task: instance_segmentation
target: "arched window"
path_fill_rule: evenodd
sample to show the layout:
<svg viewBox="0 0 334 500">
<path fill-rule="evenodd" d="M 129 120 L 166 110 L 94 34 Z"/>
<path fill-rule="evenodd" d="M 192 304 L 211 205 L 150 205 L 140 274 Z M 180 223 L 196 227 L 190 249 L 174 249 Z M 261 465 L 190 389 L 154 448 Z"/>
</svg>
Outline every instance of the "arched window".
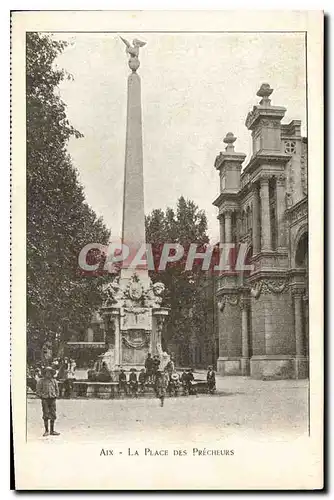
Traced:
<svg viewBox="0 0 334 500">
<path fill-rule="evenodd" d="M 306 232 L 304 233 L 303 233 L 298 242 L 296 250 L 295 259 L 295 263 L 296 267 L 300 268 L 304 268 L 307 269 L 308 267 L 308 233 Z"/>
</svg>

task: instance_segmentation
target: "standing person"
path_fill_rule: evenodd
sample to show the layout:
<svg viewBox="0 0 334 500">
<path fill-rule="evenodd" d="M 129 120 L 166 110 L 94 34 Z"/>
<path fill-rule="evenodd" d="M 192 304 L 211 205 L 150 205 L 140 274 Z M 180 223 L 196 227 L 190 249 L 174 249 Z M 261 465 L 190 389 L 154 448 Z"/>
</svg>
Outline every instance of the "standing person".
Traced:
<svg viewBox="0 0 334 500">
<path fill-rule="evenodd" d="M 207 380 L 208 390 L 210 394 L 213 394 L 215 392 L 216 388 L 216 383 L 215 372 L 213 371 L 213 367 L 210 365 L 208 368 L 207 376 Z"/>
<path fill-rule="evenodd" d="M 58 436 L 60 434 L 54 430 L 54 423 L 56 419 L 56 400 L 59 395 L 58 384 L 54 377 L 54 370 L 50 367 L 45 367 L 44 373 L 42 377 L 37 383 L 36 394 L 41 400 L 42 406 L 43 418 L 45 430 L 43 436 L 48 436 L 49 434 L 54 436 Z M 50 433 L 49 430 L 49 419 L 50 421 Z"/>
<path fill-rule="evenodd" d="M 122 391 L 120 390 L 124 391 L 125 394 L 127 394 L 127 380 L 126 375 L 123 368 L 120 369 L 119 378 L 119 393 Z"/>
<path fill-rule="evenodd" d="M 28 367 L 27 370 L 27 388 L 30 388 L 32 392 L 36 392 L 37 381 L 36 378 L 35 373 L 35 369 L 32 367 Z"/>
<path fill-rule="evenodd" d="M 158 355 L 154 355 L 153 360 L 153 380 L 154 384 L 155 382 L 156 375 L 160 367 L 160 360 Z"/>
<path fill-rule="evenodd" d="M 185 369 L 184 368 L 180 379 L 183 389 L 183 395 L 188 395 L 188 383 L 187 385 L 188 377 Z"/>
<path fill-rule="evenodd" d="M 56 360 L 52 363 L 52 367 L 54 371 L 54 378 L 56 378 L 57 380 L 58 376 L 59 368 L 59 364 L 57 360 Z"/>
<path fill-rule="evenodd" d="M 165 377 L 161 370 L 157 370 L 155 378 L 155 390 L 157 398 L 159 398 L 161 403 L 160 402 L 161 408 L 164 404 L 164 401 L 166 393 L 166 386 L 167 386 Z"/>
<path fill-rule="evenodd" d="M 135 368 L 131 368 L 130 373 L 131 371 L 129 378 L 129 385 L 130 393 L 132 393 L 132 395 L 136 397 L 137 396 L 138 388 L 138 384 L 136 370 Z"/>
<path fill-rule="evenodd" d="M 69 398 L 70 392 L 71 381 L 69 381 L 68 376 L 70 367 L 69 364 L 69 360 L 68 358 L 64 358 L 63 369 L 62 368 L 63 382 L 63 389 L 64 394 L 63 394 L 65 398 Z"/>
<path fill-rule="evenodd" d="M 198 394 L 197 393 L 194 382 L 195 378 L 194 380 L 193 370 L 191 368 L 187 370 L 187 380 L 188 390 L 189 394 L 194 395 Z"/>
<path fill-rule="evenodd" d="M 169 376 L 170 379 L 172 374 L 175 370 L 175 365 L 173 357 L 171 355 L 170 359 L 167 364 L 166 366 Z"/>
<path fill-rule="evenodd" d="M 72 359 L 69 360 L 68 371 L 68 396 L 69 398 L 72 397 L 74 384 L 75 378 L 76 362 Z"/>
<path fill-rule="evenodd" d="M 66 389 L 66 386 L 65 381 L 67 378 L 67 364 L 65 360 L 61 360 L 57 376 L 59 390 L 60 396 L 61 397 L 65 394 L 63 394 Z"/>
<path fill-rule="evenodd" d="M 144 369 L 141 369 L 138 379 L 139 383 L 139 389 L 141 393 L 144 393 L 145 389 L 146 381 L 146 374 Z"/>
<path fill-rule="evenodd" d="M 152 383 L 153 362 L 153 360 L 151 356 L 151 353 L 148 353 L 148 354 L 145 361 L 145 368 L 147 381 L 148 383 Z"/>
</svg>

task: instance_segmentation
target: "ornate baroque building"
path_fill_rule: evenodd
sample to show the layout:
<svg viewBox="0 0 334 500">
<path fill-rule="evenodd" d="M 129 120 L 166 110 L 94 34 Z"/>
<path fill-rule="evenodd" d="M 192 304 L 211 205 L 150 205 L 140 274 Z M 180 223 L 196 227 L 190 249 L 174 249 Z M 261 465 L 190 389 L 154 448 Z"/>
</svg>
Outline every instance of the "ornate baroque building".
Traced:
<svg viewBox="0 0 334 500">
<path fill-rule="evenodd" d="M 246 155 L 234 151 L 235 138 L 231 132 L 225 136 L 226 149 L 218 155 L 215 162 L 220 178 L 220 195 L 213 203 L 219 209 L 220 243 L 247 244 L 247 263 L 253 267 L 248 271 L 221 271 L 216 288 L 216 295 L 218 307 L 219 355 L 217 367 L 219 373 L 225 375 L 249 375 L 254 378 L 266 379 L 275 378 L 304 378 L 308 376 L 308 211 L 307 184 L 307 139 L 301 136 L 301 121 L 294 120 L 287 124 L 281 123 L 286 111 L 284 107 L 271 105 L 269 97 L 273 91 L 268 84 L 263 84 L 257 93 L 261 100 L 247 115 L 246 126 L 252 135 L 252 155 L 248 163 L 242 168 Z"/>
</svg>

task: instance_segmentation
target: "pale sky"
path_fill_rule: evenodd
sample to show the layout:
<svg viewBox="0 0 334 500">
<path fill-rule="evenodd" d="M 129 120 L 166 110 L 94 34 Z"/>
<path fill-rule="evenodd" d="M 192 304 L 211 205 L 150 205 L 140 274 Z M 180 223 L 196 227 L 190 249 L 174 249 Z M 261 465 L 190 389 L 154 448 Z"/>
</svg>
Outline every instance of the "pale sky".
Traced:
<svg viewBox="0 0 334 500">
<path fill-rule="evenodd" d="M 219 230 L 216 207 L 211 204 L 219 193 L 219 178 L 214 166 L 215 157 L 224 149 L 223 137 L 230 131 L 237 137 L 236 150 L 247 154 L 245 165 L 251 151 L 251 135 L 244 125 L 247 114 L 260 99 L 255 94 L 264 81 L 273 87 L 272 104 L 287 107 L 284 124 L 295 118 L 302 120 L 302 134 L 306 134 L 305 46 L 303 33 L 266 33 L 174 34 L 148 33 L 120 34 L 128 39 L 139 38 L 148 44 L 141 49 L 139 74 L 142 82 L 142 101 L 145 203 L 146 215 L 154 208 L 175 207 L 177 198 L 182 195 L 194 201 L 207 214 L 209 237 L 213 243 L 218 240 Z M 57 38 L 73 42 L 57 60 L 57 64 L 72 74 L 75 81 L 65 81 L 59 90 L 67 106 L 68 117 L 72 125 L 85 135 L 83 139 L 70 139 L 69 150 L 85 190 L 87 201 L 110 229 L 112 239 L 120 239 L 121 233 L 125 140 L 127 78 L 130 72 L 123 43 L 115 33 L 57 34 Z"/>
</svg>

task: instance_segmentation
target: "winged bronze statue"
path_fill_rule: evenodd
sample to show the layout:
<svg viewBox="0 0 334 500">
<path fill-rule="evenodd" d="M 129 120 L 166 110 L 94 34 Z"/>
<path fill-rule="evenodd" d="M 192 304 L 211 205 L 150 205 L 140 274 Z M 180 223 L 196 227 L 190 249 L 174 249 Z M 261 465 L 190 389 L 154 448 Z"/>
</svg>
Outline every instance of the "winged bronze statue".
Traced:
<svg viewBox="0 0 334 500">
<path fill-rule="evenodd" d="M 132 46 L 129 41 L 120 36 L 121 40 L 123 41 L 126 46 L 126 54 L 129 54 L 130 57 L 129 61 L 129 65 L 132 70 L 135 71 L 137 70 L 140 64 L 139 61 L 139 48 L 145 46 L 147 42 L 144 42 L 138 39 L 133 39 L 132 44 Z"/>
</svg>

